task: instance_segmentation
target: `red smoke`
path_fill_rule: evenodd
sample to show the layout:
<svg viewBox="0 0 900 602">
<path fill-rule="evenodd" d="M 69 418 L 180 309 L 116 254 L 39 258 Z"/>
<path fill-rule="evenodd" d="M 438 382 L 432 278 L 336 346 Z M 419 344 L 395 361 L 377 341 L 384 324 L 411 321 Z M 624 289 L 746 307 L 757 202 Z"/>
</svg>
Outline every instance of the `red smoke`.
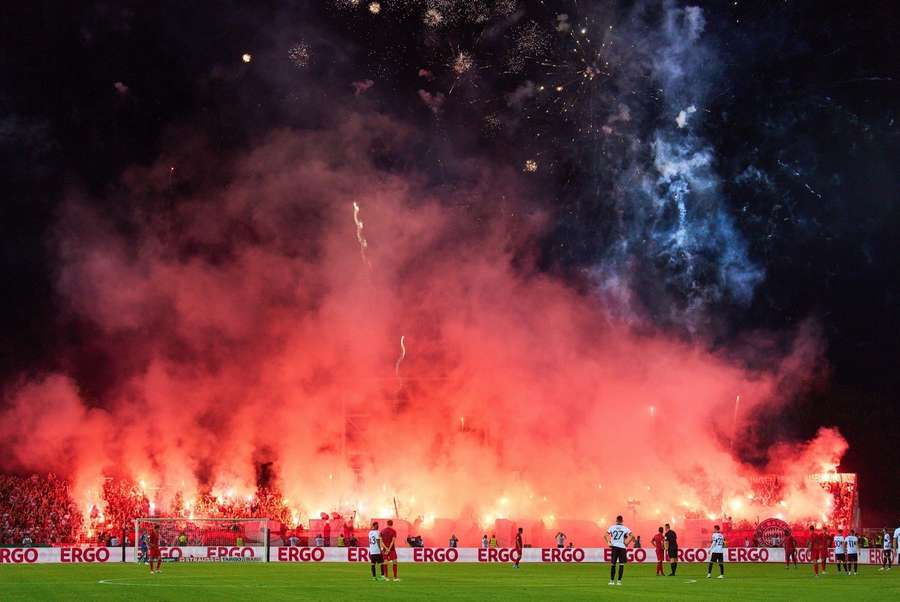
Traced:
<svg viewBox="0 0 900 602">
<path fill-rule="evenodd" d="M 601 521 L 627 510 L 626 499 L 639 497 L 643 516 L 675 517 L 689 508 L 707 514 L 758 515 L 751 502 L 728 503 L 747 492 L 755 471 L 735 460 L 729 450 L 734 426 L 740 438 L 742 418 L 767 404 L 779 403 L 784 384 L 802 381 L 812 366 L 804 338 L 776 370 L 754 373 L 691 343 L 613 320 L 595 297 L 535 268 L 530 251 L 544 224 L 540 212 L 522 215 L 518 174 L 476 164 L 460 166 L 469 184 L 452 192 L 434 192 L 418 174 L 379 170 L 369 157 L 404 152 L 416 142 L 413 133 L 384 118 L 349 114 L 340 125 L 320 132 L 280 132 L 228 166 L 226 177 L 206 170 L 214 160 L 196 145 L 147 169 L 134 169 L 123 178 L 128 194 L 110 216 L 73 199 L 61 217 L 54 245 L 60 256 L 58 290 L 74 314 L 99 326 L 99 340 L 125 372 L 102 404 L 81 396 L 77 384 L 61 373 L 26 382 L 7 400 L 0 422 L 4 469 L 55 470 L 74 477 L 79 504 L 90 502 L 104 473 L 144 480 L 164 504 L 176 491 L 253 492 L 258 463 L 273 461 L 278 484 L 301 519 L 332 509 L 358 509 L 363 517 L 393 514 L 393 498 L 407 517 L 541 518 L 569 517 Z M 805 489 L 804 475 L 840 458 L 846 445 L 837 433 L 825 430 L 815 444 L 785 451 L 795 462 L 771 466 L 795 485 L 786 497 L 798 517 L 819 513 L 823 493 Z M 202 192 L 163 207 L 173 162 Z M 362 255 L 352 204 L 357 202 L 366 247 Z"/>
</svg>

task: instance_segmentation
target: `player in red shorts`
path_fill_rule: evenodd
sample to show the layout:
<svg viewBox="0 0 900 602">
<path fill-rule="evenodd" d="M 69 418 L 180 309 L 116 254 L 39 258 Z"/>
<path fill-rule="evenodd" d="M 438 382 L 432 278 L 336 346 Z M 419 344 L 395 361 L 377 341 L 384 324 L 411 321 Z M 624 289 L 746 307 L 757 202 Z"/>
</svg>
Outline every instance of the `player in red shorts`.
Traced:
<svg viewBox="0 0 900 602">
<path fill-rule="evenodd" d="M 393 567 L 393 581 L 399 581 L 398 574 L 398 560 L 396 546 L 397 532 L 392 528 L 393 521 L 388 519 L 386 528 L 382 530 L 380 534 L 383 544 L 384 564 L 382 564 L 382 575 L 386 577 L 387 569 L 387 563 L 392 561 Z"/>
<path fill-rule="evenodd" d="M 656 576 L 664 576 L 663 563 L 665 557 L 664 548 L 664 543 L 665 541 L 663 533 L 664 532 L 663 527 L 659 527 L 658 532 L 652 539 L 651 542 L 655 548 L 657 561 Z"/>
<path fill-rule="evenodd" d="M 149 542 L 148 563 L 150 567 L 151 574 L 160 572 L 161 563 L 159 525 L 154 525 L 149 534 Z M 153 564 L 154 558 L 156 561 L 156 568 L 154 571 Z"/>
<path fill-rule="evenodd" d="M 818 577 L 819 573 L 819 562 L 821 562 L 823 575 L 825 572 L 825 557 L 827 554 L 827 541 L 824 533 L 816 532 L 815 527 L 811 524 L 810 529 L 808 546 L 811 560 L 813 565 L 815 576 Z"/>
<path fill-rule="evenodd" d="M 784 549 L 786 569 L 789 569 L 792 560 L 796 569 L 797 566 L 797 560 L 796 541 L 789 529 L 786 529 L 784 533 L 783 545 Z"/>
</svg>

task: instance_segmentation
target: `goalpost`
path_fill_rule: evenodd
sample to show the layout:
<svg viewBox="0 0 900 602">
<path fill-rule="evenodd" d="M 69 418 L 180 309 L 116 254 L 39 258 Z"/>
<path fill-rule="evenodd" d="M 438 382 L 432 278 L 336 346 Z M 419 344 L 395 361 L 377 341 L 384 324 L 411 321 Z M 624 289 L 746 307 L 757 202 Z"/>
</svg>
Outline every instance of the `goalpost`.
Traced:
<svg viewBox="0 0 900 602">
<path fill-rule="evenodd" d="M 264 561 L 269 540 L 268 518 L 194 518 L 172 517 L 143 517 L 134 519 L 133 559 L 137 562 L 145 562 L 142 542 L 149 544 L 149 532 L 155 526 L 159 527 L 159 540 L 165 561 Z"/>
</svg>

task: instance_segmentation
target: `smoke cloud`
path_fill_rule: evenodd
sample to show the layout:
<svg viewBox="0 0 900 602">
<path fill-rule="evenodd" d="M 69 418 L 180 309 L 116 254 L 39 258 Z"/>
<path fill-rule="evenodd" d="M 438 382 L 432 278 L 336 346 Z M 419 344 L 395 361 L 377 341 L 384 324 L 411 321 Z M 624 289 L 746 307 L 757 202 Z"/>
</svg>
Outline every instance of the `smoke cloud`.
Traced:
<svg viewBox="0 0 900 602">
<path fill-rule="evenodd" d="M 88 497 L 105 475 L 125 476 L 151 484 L 160 506 L 180 492 L 254 491 L 260 463 L 271 463 L 277 483 L 301 518 L 338 508 L 383 517 L 397 499 L 402 515 L 469 518 L 483 524 L 496 517 L 544 518 L 575 517 L 601 521 L 620 512 L 628 498 L 641 497 L 647 511 L 668 518 L 688 508 L 716 515 L 727 497 L 747 491 L 756 470 L 735 460 L 729 449 L 753 410 L 780 402 L 786 386 L 803 380 L 814 366 L 804 336 L 797 336 L 796 352 L 756 372 L 693 343 L 616 320 L 598 300 L 535 268 L 533 248 L 547 225 L 540 210 L 524 215 L 504 203 L 521 204 L 523 175 L 482 162 L 468 164 L 468 184 L 451 192 L 431 188 L 422 174 L 379 170 L 372 156 L 409 154 L 417 147 L 416 132 L 381 115 L 345 112 L 335 125 L 316 131 L 278 131 L 245 155 L 227 163 L 192 143 L 188 171 L 201 172 L 213 163 L 226 164 L 223 174 L 158 211 L 139 201 L 108 214 L 73 196 L 65 206 L 52 241 L 60 259 L 58 290 L 73 316 L 97 326 L 95 345 L 117 359 L 117 378 L 100 399 L 88 399 L 69 375 L 60 372 L 24 382 L 6 400 L 0 418 L 3 470 L 55 470 L 73 477 L 78 495 Z M 161 159 L 157 166 L 131 169 L 123 179 L 127 199 L 164 197 L 170 163 Z M 707 167 L 701 151 L 685 157 L 658 140 L 660 179 L 689 181 Z M 811 444 L 806 456 L 838 458 L 846 444 L 829 431 Z M 367 263 L 360 258 L 354 202 L 365 225 Z M 458 210 L 473 198 L 503 199 L 473 212 Z M 813 468 L 801 463 L 776 467 L 783 475 Z M 404 340 L 402 369 L 398 369 L 398 341 Z M 791 491 L 799 508 L 808 495 Z"/>
</svg>

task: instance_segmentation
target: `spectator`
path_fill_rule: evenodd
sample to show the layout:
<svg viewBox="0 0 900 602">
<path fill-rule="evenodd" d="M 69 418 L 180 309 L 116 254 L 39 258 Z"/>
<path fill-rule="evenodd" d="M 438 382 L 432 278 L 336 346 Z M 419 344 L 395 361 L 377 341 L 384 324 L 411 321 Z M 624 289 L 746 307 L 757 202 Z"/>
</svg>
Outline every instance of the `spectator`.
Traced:
<svg viewBox="0 0 900 602">
<path fill-rule="evenodd" d="M 289 546 L 291 547 L 295 547 L 299 546 L 299 539 L 295 533 L 292 533 L 288 539 Z"/>
<path fill-rule="evenodd" d="M 330 522 L 326 521 L 323 528 L 323 536 L 324 546 L 330 546 L 331 542 L 331 529 Z"/>
<path fill-rule="evenodd" d="M 22 547 L 30 547 L 33 545 L 33 541 L 30 536 L 30 535 L 26 533 L 26 534 L 23 538 L 21 543 Z"/>
<path fill-rule="evenodd" d="M 558 548 L 564 548 L 565 546 L 566 535 L 560 531 L 555 536 L 557 547 Z"/>
<path fill-rule="evenodd" d="M 344 535 L 345 534 L 341 533 L 338 536 L 337 543 L 338 547 L 345 547 L 345 540 Z"/>
<path fill-rule="evenodd" d="M 640 535 L 638 535 L 635 540 L 633 546 L 636 550 L 637 549 L 641 548 L 641 540 Z"/>
<path fill-rule="evenodd" d="M 358 547 L 358 539 L 355 534 L 351 534 L 349 542 L 350 543 L 350 547 Z"/>
<path fill-rule="evenodd" d="M 183 547 L 187 546 L 188 540 L 186 533 L 183 530 L 179 535 L 177 541 L 178 541 L 178 545 Z"/>
<path fill-rule="evenodd" d="M 455 534 L 452 534 L 449 541 L 449 547 L 452 548 L 457 548 L 458 546 L 458 539 Z"/>
<path fill-rule="evenodd" d="M 489 542 L 488 537 L 485 533 L 482 538 L 481 547 L 486 550 L 489 546 Z"/>
<path fill-rule="evenodd" d="M 497 538 L 495 534 L 492 534 L 490 540 L 490 548 L 497 548 L 498 546 L 498 542 Z"/>
<path fill-rule="evenodd" d="M 324 545 L 324 539 L 321 533 L 316 535 L 314 541 L 315 547 L 323 547 Z"/>
</svg>

